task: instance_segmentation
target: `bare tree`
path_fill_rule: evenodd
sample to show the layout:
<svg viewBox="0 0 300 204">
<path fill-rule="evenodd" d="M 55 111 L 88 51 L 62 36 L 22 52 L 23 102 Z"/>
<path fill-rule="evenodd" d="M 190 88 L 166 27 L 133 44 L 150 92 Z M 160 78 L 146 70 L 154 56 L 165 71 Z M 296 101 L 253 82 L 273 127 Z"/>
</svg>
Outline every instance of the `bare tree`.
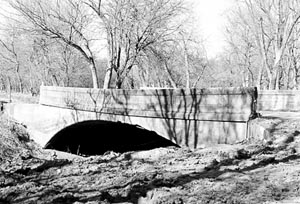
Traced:
<svg viewBox="0 0 300 204">
<path fill-rule="evenodd" d="M 280 75 L 282 72 L 282 65 L 281 67 L 282 60 L 285 54 L 292 35 L 300 19 L 299 5 L 300 1 L 296 0 L 285 1 L 283 0 L 241 0 L 240 5 L 239 16 L 245 24 L 245 27 L 250 28 L 254 36 L 259 53 L 261 57 L 263 67 L 264 67 L 268 77 L 269 82 L 268 89 L 279 89 L 280 81 Z M 261 74 L 264 70 L 259 70 Z"/>
<path fill-rule="evenodd" d="M 88 64 L 92 77 L 94 88 L 98 88 L 98 79 L 96 71 L 95 58 L 91 48 L 92 44 L 91 39 L 88 34 L 88 29 L 91 24 L 91 21 L 89 13 L 84 6 L 79 0 L 59 0 L 55 1 L 39 0 L 33 0 L 29 1 L 23 0 L 10 1 L 11 6 L 29 22 L 34 26 L 31 28 L 25 28 L 28 30 L 45 35 L 50 38 L 59 40 L 80 52 Z"/>
<path fill-rule="evenodd" d="M 243 82 L 243 86 L 256 86 L 260 88 L 262 75 L 261 68 L 256 75 L 257 67 L 258 55 L 255 42 L 255 37 L 249 27 L 247 23 L 245 24 L 244 16 L 241 16 L 241 12 L 238 12 L 228 17 L 228 24 L 226 29 L 227 37 L 227 42 L 230 48 L 230 58 L 233 58 L 230 61 L 231 66 L 235 66 L 239 67 Z"/>
<path fill-rule="evenodd" d="M 1 51 L 0 53 L 0 57 L 4 60 L 8 62 L 13 68 L 13 69 L 18 81 L 18 84 L 19 92 L 23 92 L 24 86 L 23 88 L 23 83 L 20 71 L 21 67 L 20 58 L 19 60 L 19 55 L 16 50 L 16 36 L 13 35 L 6 43 L 5 41 L 0 39 L 0 45 L 4 48 L 6 52 L 2 53 Z"/>
<path fill-rule="evenodd" d="M 98 0 L 86 0 L 86 4 L 97 14 L 104 28 L 106 35 L 109 61 L 104 84 L 104 88 L 108 88 L 111 80 L 112 71 L 116 71 L 116 88 L 121 88 L 123 82 L 133 67 L 137 65 L 138 60 L 144 56 L 147 49 L 152 45 L 168 40 L 171 34 L 177 30 L 180 25 L 174 21 L 183 11 L 183 5 L 181 0 L 151 0 L 147 1 L 133 0 L 108 0 L 104 1 Z"/>
<path fill-rule="evenodd" d="M 289 45 L 288 56 L 287 55 L 289 66 L 286 68 L 288 68 L 287 75 L 291 77 L 286 79 L 286 84 L 285 86 L 289 89 L 295 89 L 295 90 L 299 88 L 299 82 L 300 72 L 299 74 L 300 68 L 299 62 L 300 58 L 300 41 L 298 40 L 299 32 L 300 31 L 298 27 L 296 31 L 294 34 L 293 39 Z"/>
</svg>

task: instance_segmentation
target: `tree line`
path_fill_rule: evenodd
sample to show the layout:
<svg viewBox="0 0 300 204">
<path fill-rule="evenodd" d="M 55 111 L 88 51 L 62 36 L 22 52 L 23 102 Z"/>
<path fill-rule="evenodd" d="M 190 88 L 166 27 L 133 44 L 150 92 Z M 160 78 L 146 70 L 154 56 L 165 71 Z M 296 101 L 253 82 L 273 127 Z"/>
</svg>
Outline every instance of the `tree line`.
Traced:
<svg viewBox="0 0 300 204">
<path fill-rule="evenodd" d="M 152 0 L 148 1 L 132 0 L 42 0 L 13 0 L 8 1 L 13 13 L 8 19 L 9 22 L 1 36 L 0 59 L 2 63 L 0 76 L 2 90 L 10 86 L 19 91 L 38 89 L 39 84 L 59 86 L 74 86 L 100 88 L 132 88 L 154 86 L 179 87 L 188 86 L 196 86 L 201 77 L 202 70 L 206 69 L 205 60 L 198 46 L 200 43 L 187 28 L 189 23 L 188 9 L 182 0 Z"/>
<path fill-rule="evenodd" d="M 227 59 L 231 62 L 232 66 L 237 66 L 243 75 L 243 86 L 256 86 L 261 89 L 298 89 L 300 76 L 299 62 L 300 52 L 299 42 L 300 28 L 300 0 L 236 0 L 236 6 L 229 15 L 229 23 L 226 29 L 229 43 Z"/>
<path fill-rule="evenodd" d="M 299 89 L 299 42 L 298 38 L 300 13 L 298 0 L 236 0 L 235 7 L 227 13 L 228 23 L 225 30 L 227 38 L 227 45 L 224 51 L 213 58 L 208 58 L 200 34 L 195 32 L 194 19 L 191 13 L 191 5 L 183 0 L 53 0 L 6 0 L 9 6 L 9 12 L 2 12 L 2 16 L 6 18 L 6 22 L 0 24 L 0 90 L 6 90 L 10 89 L 20 92 L 37 92 L 40 85 L 85 87 L 102 88 L 122 88 L 127 89 L 145 87 L 195 88 L 223 86 L 256 86 L 261 89 Z"/>
</svg>

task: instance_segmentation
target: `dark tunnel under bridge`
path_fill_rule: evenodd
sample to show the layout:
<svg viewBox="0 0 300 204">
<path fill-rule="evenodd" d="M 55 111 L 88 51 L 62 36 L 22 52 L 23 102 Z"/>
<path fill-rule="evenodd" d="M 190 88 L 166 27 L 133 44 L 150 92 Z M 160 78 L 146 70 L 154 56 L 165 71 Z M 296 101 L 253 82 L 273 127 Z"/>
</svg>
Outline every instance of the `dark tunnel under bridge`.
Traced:
<svg viewBox="0 0 300 204">
<path fill-rule="evenodd" d="M 44 148 L 49 149 L 53 149 L 70 153 L 87 156 L 104 154 L 105 152 L 110 151 L 121 153 L 132 151 L 147 150 L 162 147 L 174 146 L 179 147 L 178 145 L 152 131 L 147 130 L 139 126 L 119 122 L 115 122 L 100 120 L 90 120 L 73 124 L 61 130 L 51 138 Z"/>
</svg>

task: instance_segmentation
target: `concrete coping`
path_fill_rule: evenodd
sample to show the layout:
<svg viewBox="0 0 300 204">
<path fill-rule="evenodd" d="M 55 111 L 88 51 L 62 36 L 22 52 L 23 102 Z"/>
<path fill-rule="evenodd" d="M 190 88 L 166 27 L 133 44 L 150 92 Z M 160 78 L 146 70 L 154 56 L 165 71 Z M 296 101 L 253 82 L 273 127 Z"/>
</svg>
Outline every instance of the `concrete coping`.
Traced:
<svg viewBox="0 0 300 204">
<path fill-rule="evenodd" d="M 97 91 L 101 91 L 109 93 L 115 92 L 116 93 L 128 94 L 143 95 L 166 95 L 166 92 L 170 93 L 173 95 L 181 95 L 184 93 L 189 93 L 197 95 L 240 95 L 249 94 L 254 92 L 258 93 L 256 87 L 247 88 L 241 87 L 219 88 L 213 88 L 205 89 L 207 88 L 199 89 L 168 89 L 164 88 L 158 89 L 100 89 L 88 88 L 66 87 L 42 86 L 41 86 L 41 92 L 44 90 L 56 91 L 58 92 L 62 91 L 81 92 L 85 93 L 90 92 Z"/>
</svg>

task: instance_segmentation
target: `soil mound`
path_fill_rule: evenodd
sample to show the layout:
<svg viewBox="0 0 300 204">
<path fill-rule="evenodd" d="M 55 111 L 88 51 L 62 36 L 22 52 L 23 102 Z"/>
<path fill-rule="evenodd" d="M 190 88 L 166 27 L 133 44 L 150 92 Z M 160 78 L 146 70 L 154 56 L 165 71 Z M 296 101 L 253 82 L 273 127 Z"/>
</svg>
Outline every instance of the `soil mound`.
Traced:
<svg viewBox="0 0 300 204">
<path fill-rule="evenodd" d="M 39 150 L 39 146 L 32 141 L 31 142 L 29 135 L 26 130 L 26 127 L 21 124 L 12 121 L 3 115 L 1 115 L 0 118 L 0 162 L 10 161 L 14 158 L 34 153 L 34 152 Z"/>
</svg>

